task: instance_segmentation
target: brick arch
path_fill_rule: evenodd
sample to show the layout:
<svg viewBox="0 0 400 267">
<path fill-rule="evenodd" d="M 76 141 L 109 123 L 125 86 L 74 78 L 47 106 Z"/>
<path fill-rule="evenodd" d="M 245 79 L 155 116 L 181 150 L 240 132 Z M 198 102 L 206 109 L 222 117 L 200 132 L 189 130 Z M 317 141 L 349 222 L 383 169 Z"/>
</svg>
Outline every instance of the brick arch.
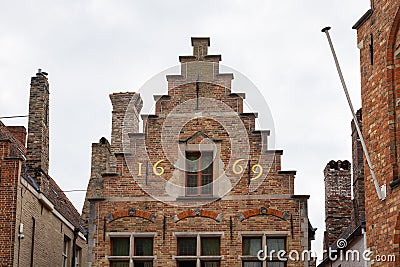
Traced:
<svg viewBox="0 0 400 267">
<path fill-rule="evenodd" d="M 222 218 L 222 213 L 217 213 L 212 211 L 200 209 L 188 209 L 188 210 L 181 212 L 177 214 L 173 217 L 175 223 L 183 219 L 191 217 L 203 217 L 212 219 L 218 222 L 221 222 Z"/>
<path fill-rule="evenodd" d="M 110 223 L 116 220 L 127 217 L 137 217 L 142 218 L 154 223 L 156 217 L 157 216 L 149 212 L 137 209 L 131 208 L 129 208 L 129 209 L 112 213 L 105 217 L 105 221 L 108 223 Z"/>
<path fill-rule="evenodd" d="M 395 68 L 395 62 L 396 60 L 394 55 L 395 53 L 396 47 L 397 34 L 399 30 L 400 16 L 400 6 L 397 11 L 392 24 L 390 30 L 388 38 L 386 54 L 387 77 L 388 91 L 388 108 L 389 114 L 394 114 L 389 120 L 393 121 L 389 127 L 390 153 L 390 161 L 392 166 L 393 174 L 394 179 L 399 176 L 397 143 L 396 136 L 399 127 L 396 124 L 398 111 L 396 111 L 396 105 L 397 107 L 396 99 L 400 98 L 400 94 L 396 93 L 396 89 L 400 88 L 400 80 L 398 77 L 396 80 L 396 70 L 400 72 L 400 67 Z M 398 84 L 396 87 L 396 82 Z"/>
<path fill-rule="evenodd" d="M 290 216 L 291 215 L 286 212 L 284 212 L 276 209 L 261 207 L 262 208 L 255 209 L 251 209 L 239 214 L 238 217 L 240 221 L 243 221 L 251 217 L 258 216 L 262 216 L 269 215 L 274 216 L 283 220 L 287 220 Z"/>
</svg>

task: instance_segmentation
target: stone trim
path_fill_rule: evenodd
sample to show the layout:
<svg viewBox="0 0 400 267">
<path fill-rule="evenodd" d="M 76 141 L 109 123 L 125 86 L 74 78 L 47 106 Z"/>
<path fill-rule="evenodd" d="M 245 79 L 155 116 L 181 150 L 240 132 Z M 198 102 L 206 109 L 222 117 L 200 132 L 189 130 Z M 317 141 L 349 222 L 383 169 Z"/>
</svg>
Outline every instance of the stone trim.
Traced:
<svg viewBox="0 0 400 267">
<path fill-rule="evenodd" d="M 372 15 L 373 11 L 374 10 L 370 9 L 352 26 L 352 29 L 358 30 L 366 20 L 368 20 L 371 15 Z"/>
</svg>

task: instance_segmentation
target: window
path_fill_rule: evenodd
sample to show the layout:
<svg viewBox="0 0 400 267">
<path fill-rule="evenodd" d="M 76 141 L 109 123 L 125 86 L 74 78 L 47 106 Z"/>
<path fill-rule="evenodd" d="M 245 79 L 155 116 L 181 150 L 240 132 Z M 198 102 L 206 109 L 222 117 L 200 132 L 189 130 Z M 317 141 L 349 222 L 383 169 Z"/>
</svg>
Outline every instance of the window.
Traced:
<svg viewBox="0 0 400 267">
<path fill-rule="evenodd" d="M 243 237 L 242 245 L 243 255 L 243 256 L 247 256 L 245 261 L 244 259 L 243 263 L 243 267 L 262 267 L 262 262 L 257 260 L 257 254 L 262 248 L 262 238 L 261 236 L 259 237 Z"/>
<path fill-rule="evenodd" d="M 111 244 L 111 256 L 108 257 L 110 261 L 110 267 L 130 267 L 130 262 L 132 259 L 134 267 L 152 267 L 154 258 L 153 253 L 153 240 L 155 234 L 149 233 L 118 233 L 110 238 Z M 113 236 L 113 233 L 109 234 Z"/>
<path fill-rule="evenodd" d="M 69 245 L 70 241 L 70 239 L 66 236 L 64 236 L 63 247 L 62 260 L 63 258 L 63 265 L 61 266 L 66 267 L 68 266 Z"/>
<path fill-rule="evenodd" d="M 111 238 L 112 250 L 112 256 L 129 256 L 130 240 L 130 238 Z"/>
<path fill-rule="evenodd" d="M 77 267 L 81 266 L 81 257 L 82 249 L 80 247 L 76 246 L 75 255 L 75 267 Z"/>
<path fill-rule="evenodd" d="M 178 236 L 177 240 L 178 246 L 177 257 L 175 257 L 178 267 L 219 267 L 221 258 L 220 245 L 220 234 L 207 235 L 207 234 L 204 235 L 200 233 L 190 236 Z"/>
<path fill-rule="evenodd" d="M 264 235 L 258 236 L 244 236 L 242 240 L 242 257 L 243 267 L 286 267 L 286 261 L 278 259 L 278 252 L 282 250 L 286 252 L 286 238 L 282 237 L 271 237 Z M 265 248 L 266 245 L 267 249 L 267 261 L 258 261 L 257 254 L 260 250 Z"/>
<path fill-rule="evenodd" d="M 197 237 L 184 237 L 178 239 L 178 255 L 183 256 L 196 256 Z"/>
<path fill-rule="evenodd" d="M 250 256 L 256 256 L 258 252 L 258 251 L 262 249 L 262 238 L 260 237 L 244 237 L 243 240 L 243 255 Z"/>
<path fill-rule="evenodd" d="M 152 256 L 153 254 L 153 238 L 136 238 L 135 241 L 135 256 Z"/>
<path fill-rule="evenodd" d="M 212 196 L 213 192 L 212 184 L 213 180 L 213 156 L 212 151 L 207 152 L 201 151 L 203 152 L 198 151 L 194 152 L 186 152 L 187 171 L 186 174 L 186 196 Z"/>
</svg>

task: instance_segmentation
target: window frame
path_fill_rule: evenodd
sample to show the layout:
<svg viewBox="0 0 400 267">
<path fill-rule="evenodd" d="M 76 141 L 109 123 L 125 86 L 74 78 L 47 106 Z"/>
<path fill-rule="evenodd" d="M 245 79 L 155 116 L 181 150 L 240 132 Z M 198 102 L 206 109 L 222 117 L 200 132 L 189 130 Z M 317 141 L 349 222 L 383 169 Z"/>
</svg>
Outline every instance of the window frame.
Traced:
<svg viewBox="0 0 400 267">
<path fill-rule="evenodd" d="M 185 153 L 185 197 L 212 197 L 214 194 L 213 181 L 214 183 L 214 163 L 212 159 L 211 166 L 211 174 L 204 174 L 202 167 L 202 157 L 206 155 L 211 155 L 211 158 L 214 159 L 214 150 L 186 150 Z M 194 174 L 190 174 L 188 170 L 188 155 L 199 155 L 197 169 L 197 175 L 196 173 L 197 181 L 197 187 L 188 187 L 189 176 L 195 176 Z M 203 186 L 206 186 L 209 185 L 211 189 L 211 193 L 202 193 Z M 205 185 L 202 185 L 203 176 L 206 177 L 211 178 L 211 182 Z M 196 188 L 197 193 L 193 194 L 189 193 L 189 188 Z"/>
<path fill-rule="evenodd" d="M 75 251 L 75 267 L 77 267 L 81 266 L 82 254 L 81 256 L 82 252 L 82 248 L 78 246 L 76 246 Z"/>
<path fill-rule="evenodd" d="M 68 263 L 69 249 L 71 239 L 68 236 L 64 235 L 63 243 L 62 260 L 62 266 L 64 267 L 68 267 Z"/>
<path fill-rule="evenodd" d="M 256 261 L 261 262 L 261 267 L 268 267 L 268 263 L 275 263 L 273 262 L 283 263 L 285 267 L 287 266 L 287 260 L 280 260 L 276 257 L 271 258 L 270 260 L 269 255 L 265 261 L 259 261 L 257 257 L 257 255 L 244 255 L 244 239 L 249 238 L 261 238 L 261 249 L 264 249 L 267 245 L 268 238 L 269 239 L 283 239 L 284 241 L 284 248 L 286 252 L 287 250 L 287 239 L 289 234 L 285 232 L 243 232 L 245 233 L 241 233 L 242 239 L 242 255 L 240 255 L 240 256 L 242 263 L 242 267 L 244 267 L 246 261 L 247 262 L 252 262 Z M 284 258 L 287 258 L 287 254 L 286 257 Z"/>
<path fill-rule="evenodd" d="M 152 262 L 153 267 L 156 259 L 154 252 L 154 240 L 158 233 L 152 232 L 110 232 L 106 234 L 110 240 L 110 255 L 106 257 L 109 261 L 111 266 L 112 262 L 123 261 L 129 261 L 129 267 L 135 266 L 135 263 L 142 262 Z M 127 256 L 112 256 L 112 238 L 129 238 L 129 252 Z M 152 239 L 152 255 L 144 256 L 139 256 L 135 255 L 136 253 L 136 244 L 135 239 L 141 239 L 146 238 Z"/>
<path fill-rule="evenodd" d="M 196 261 L 196 267 L 201 267 L 203 262 L 211 261 L 214 262 L 218 262 L 221 267 L 221 261 L 224 257 L 221 254 L 221 249 L 222 237 L 224 236 L 224 232 L 177 232 L 173 234 L 176 237 L 177 251 L 176 250 L 177 256 L 173 256 L 173 260 L 176 260 L 178 267 L 180 262 L 187 261 Z M 201 238 L 219 238 L 219 255 L 206 256 L 202 255 Z M 179 255 L 179 238 L 196 238 L 196 255 Z"/>
</svg>

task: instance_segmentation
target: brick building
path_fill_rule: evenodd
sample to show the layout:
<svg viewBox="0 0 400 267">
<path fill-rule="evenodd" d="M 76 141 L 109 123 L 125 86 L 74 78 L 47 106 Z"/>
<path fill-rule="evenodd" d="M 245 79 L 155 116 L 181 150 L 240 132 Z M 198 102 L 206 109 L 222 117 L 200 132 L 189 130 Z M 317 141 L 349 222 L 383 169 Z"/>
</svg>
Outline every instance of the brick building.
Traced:
<svg viewBox="0 0 400 267">
<path fill-rule="evenodd" d="M 386 185 L 386 200 L 379 200 L 377 196 L 369 168 L 365 165 L 365 199 L 367 231 L 367 244 L 375 256 L 385 256 L 392 255 L 396 256 L 396 262 L 384 262 L 376 259 L 372 262 L 372 266 L 400 266 L 400 260 L 399 248 L 400 242 L 400 215 L 399 211 L 400 199 L 399 155 L 400 145 L 399 124 L 400 114 L 399 109 L 400 64 L 400 27 L 400 1 L 388 0 L 375 0 L 371 2 L 371 7 L 353 27 L 357 32 L 357 41 L 360 52 L 361 90 L 363 117 L 363 132 L 378 181 L 380 186 Z"/>
<path fill-rule="evenodd" d="M 232 74 L 219 72 L 220 55 L 208 55 L 209 38 L 192 38 L 193 55 L 179 57 L 181 65 L 181 75 L 167 75 L 168 91 L 167 95 L 155 95 L 155 114 L 142 114 L 143 132 L 139 132 L 139 117 L 143 102 L 138 92 L 115 93 L 110 95 L 113 108 L 112 119 L 111 145 L 104 137 L 92 145 L 91 174 L 82 216 L 88 228 L 88 254 L 89 266 L 137 267 L 141 266 L 218 267 L 313 266 L 313 261 L 306 257 L 297 261 L 287 260 L 287 254 L 279 258 L 276 252 L 266 261 L 258 261 L 257 252 L 267 246 L 269 257 L 271 250 L 298 251 L 310 250 L 315 229 L 309 224 L 307 201 L 310 196 L 294 194 L 294 180 L 296 172 L 281 170 L 282 150 L 268 150 L 268 131 L 254 129 L 257 113 L 243 113 L 243 93 L 235 93 L 231 91 Z"/>
<path fill-rule="evenodd" d="M 353 119 L 351 123 L 352 137 L 352 169 L 349 161 L 330 161 L 324 169 L 325 195 L 325 221 L 326 229 L 324 233 L 324 240 L 323 247 L 325 252 L 322 262 L 317 266 L 322 267 L 364 267 L 366 263 L 362 255 L 366 250 L 365 241 L 366 237 L 365 226 L 365 194 L 364 177 L 363 154 L 361 143 L 354 125 Z M 356 114 L 360 126 L 361 126 L 362 114 L 360 109 Z M 355 251 L 354 257 L 349 251 Z M 345 254 L 350 255 L 346 258 Z M 353 188 L 353 194 L 350 193 Z"/>
<path fill-rule="evenodd" d="M 5 126 L 0 120 L 0 208 L 1 212 L 0 221 L 0 266 L 86 266 L 87 245 L 84 235 L 85 231 L 80 222 L 80 215 L 53 179 L 48 175 L 49 159 L 49 86 L 46 74 L 39 71 L 31 80 L 28 129 L 28 136 L 26 141 L 26 129 L 22 126 Z"/>
</svg>

